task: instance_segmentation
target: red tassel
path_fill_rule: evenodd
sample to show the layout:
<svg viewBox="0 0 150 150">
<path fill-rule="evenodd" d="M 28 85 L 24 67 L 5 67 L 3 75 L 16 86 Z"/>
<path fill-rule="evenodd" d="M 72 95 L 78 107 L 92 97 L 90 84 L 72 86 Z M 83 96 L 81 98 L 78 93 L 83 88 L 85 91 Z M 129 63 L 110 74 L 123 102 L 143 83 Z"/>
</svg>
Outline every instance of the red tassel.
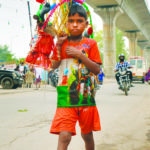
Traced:
<svg viewBox="0 0 150 150">
<path fill-rule="evenodd" d="M 56 46 L 55 46 L 53 50 L 53 55 L 52 53 L 51 59 L 54 60 L 59 61 L 59 59 Z"/>
<path fill-rule="evenodd" d="M 87 31 L 88 35 L 92 35 L 93 31 L 93 28 L 91 27 L 89 27 Z"/>
<path fill-rule="evenodd" d="M 46 0 L 36 0 L 36 2 L 41 3 L 41 4 Z"/>
</svg>

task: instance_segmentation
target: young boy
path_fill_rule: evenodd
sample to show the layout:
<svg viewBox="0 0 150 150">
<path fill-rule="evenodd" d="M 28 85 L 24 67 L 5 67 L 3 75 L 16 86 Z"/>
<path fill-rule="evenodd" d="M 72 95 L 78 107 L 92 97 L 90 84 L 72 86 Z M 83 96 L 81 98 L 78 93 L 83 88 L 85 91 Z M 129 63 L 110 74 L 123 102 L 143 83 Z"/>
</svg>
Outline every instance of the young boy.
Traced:
<svg viewBox="0 0 150 150">
<path fill-rule="evenodd" d="M 101 61 L 99 51 L 96 43 L 93 39 L 89 39 L 82 36 L 82 34 L 87 26 L 88 26 L 86 10 L 81 5 L 77 4 L 73 4 L 69 12 L 67 24 L 66 25 L 70 35 L 69 37 L 66 35 L 59 37 L 56 45 L 58 53 L 60 56 L 60 61 L 53 61 L 53 68 L 59 67 L 59 79 L 57 89 L 58 96 L 57 99 L 57 108 L 56 113 L 53 120 L 50 132 L 54 134 L 59 134 L 58 146 L 57 150 L 67 150 L 69 144 L 71 140 L 71 136 L 76 134 L 75 127 L 77 121 L 78 121 L 81 129 L 81 135 L 85 143 L 86 150 L 94 150 L 94 146 L 93 131 L 97 131 L 101 130 L 99 116 L 97 108 L 95 102 L 95 97 L 94 80 L 93 76 L 98 74 L 100 71 L 100 67 Z"/>
</svg>

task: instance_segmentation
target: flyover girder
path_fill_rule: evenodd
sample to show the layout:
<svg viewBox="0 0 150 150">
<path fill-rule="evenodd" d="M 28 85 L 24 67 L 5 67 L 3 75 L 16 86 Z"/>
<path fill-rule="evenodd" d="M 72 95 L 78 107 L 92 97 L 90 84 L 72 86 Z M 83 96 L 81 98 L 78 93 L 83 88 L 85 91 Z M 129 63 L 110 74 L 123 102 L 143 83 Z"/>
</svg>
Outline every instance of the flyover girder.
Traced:
<svg viewBox="0 0 150 150">
<path fill-rule="evenodd" d="M 87 3 L 93 7 L 96 12 L 101 8 L 115 7 L 119 7 L 123 10 L 124 14 L 121 15 L 125 17 L 124 18 L 118 17 L 116 24 L 118 28 L 125 32 L 130 32 L 134 31 L 135 32 L 139 32 L 142 36 L 137 35 L 135 42 L 138 41 L 142 41 L 146 40 L 148 41 L 146 45 L 144 46 L 146 47 L 150 46 L 150 14 L 148 10 L 144 0 L 86 0 Z M 120 24 L 119 21 L 120 20 L 125 20 L 124 22 L 126 21 L 129 23 L 123 23 L 123 21 L 120 21 Z M 149 54 L 149 50 L 145 49 L 145 47 L 144 50 L 146 50 L 147 54 Z M 137 43 L 142 49 L 143 49 L 139 43 Z M 149 63 L 150 58 L 147 57 Z M 99 12 L 98 14 L 103 18 Z"/>
</svg>

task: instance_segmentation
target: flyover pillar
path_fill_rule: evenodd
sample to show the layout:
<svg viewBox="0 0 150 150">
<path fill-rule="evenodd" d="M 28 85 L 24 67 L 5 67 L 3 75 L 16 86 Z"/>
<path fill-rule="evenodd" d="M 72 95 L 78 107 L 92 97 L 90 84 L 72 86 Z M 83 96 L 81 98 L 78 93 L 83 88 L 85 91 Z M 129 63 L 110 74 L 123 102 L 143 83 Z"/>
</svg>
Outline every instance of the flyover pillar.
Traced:
<svg viewBox="0 0 150 150">
<path fill-rule="evenodd" d="M 140 52 L 140 56 L 144 57 L 143 56 L 143 49 L 141 47 Z"/>
<path fill-rule="evenodd" d="M 105 75 L 109 78 L 114 77 L 114 71 L 113 71 L 116 64 L 116 50 L 115 33 L 115 21 L 118 15 L 120 14 L 117 6 L 113 7 L 113 6 L 108 7 L 110 6 L 104 7 L 106 6 L 99 8 L 96 11 L 101 17 L 103 21 L 103 48 L 104 52 L 103 56 L 104 56 L 103 62 Z"/>
<path fill-rule="evenodd" d="M 144 50 L 148 43 L 148 40 L 138 40 L 137 43 L 140 48 L 140 56 L 144 57 Z"/>
<path fill-rule="evenodd" d="M 128 36 L 129 44 L 129 57 L 133 56 L 137 56 L 137 32 L 135 31 L 127 31 L 126 34 L 127 38 Z"/>
</svg>

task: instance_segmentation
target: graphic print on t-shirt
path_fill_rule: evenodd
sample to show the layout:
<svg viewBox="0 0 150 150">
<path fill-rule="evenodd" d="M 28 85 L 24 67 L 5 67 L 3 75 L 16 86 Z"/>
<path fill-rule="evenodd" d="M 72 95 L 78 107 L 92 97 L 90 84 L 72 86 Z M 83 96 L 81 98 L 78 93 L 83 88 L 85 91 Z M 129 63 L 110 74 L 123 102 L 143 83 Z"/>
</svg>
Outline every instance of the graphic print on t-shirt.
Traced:
<svg viewBox="0 0 150 150">
<path fill-rule="evenodd" d="M 66 42 L 62 48 L 61 63 L 61 64 L 59 68 L 59 79 L 57 89 L 58 96 L 57 101 L 57 107 L 69 107 L 88 106 L 95 106 L 95 87 L 94 89 L 95 81 L 95 75 L 92 73 L 90 71 L 82 62 L 82 61 L 72 57 L 68 56 L 65 52 L 66 46 L 67 48 L 68 43 Z M 90 39 L 91 44 L 84 42 L 87 41 L 88 40 L 82 40 L 84 41 L 83 43 L 74 45 L 76 44 L 70 45 L 75 47 L 82 52 L 85 56 L 94 61 L 96 61 L 96 63 L 101 63 L 99 53 L 96 42 L 95 41 Z M 93 53 L 90 52 L 92 51 Z"/>
</svg>

